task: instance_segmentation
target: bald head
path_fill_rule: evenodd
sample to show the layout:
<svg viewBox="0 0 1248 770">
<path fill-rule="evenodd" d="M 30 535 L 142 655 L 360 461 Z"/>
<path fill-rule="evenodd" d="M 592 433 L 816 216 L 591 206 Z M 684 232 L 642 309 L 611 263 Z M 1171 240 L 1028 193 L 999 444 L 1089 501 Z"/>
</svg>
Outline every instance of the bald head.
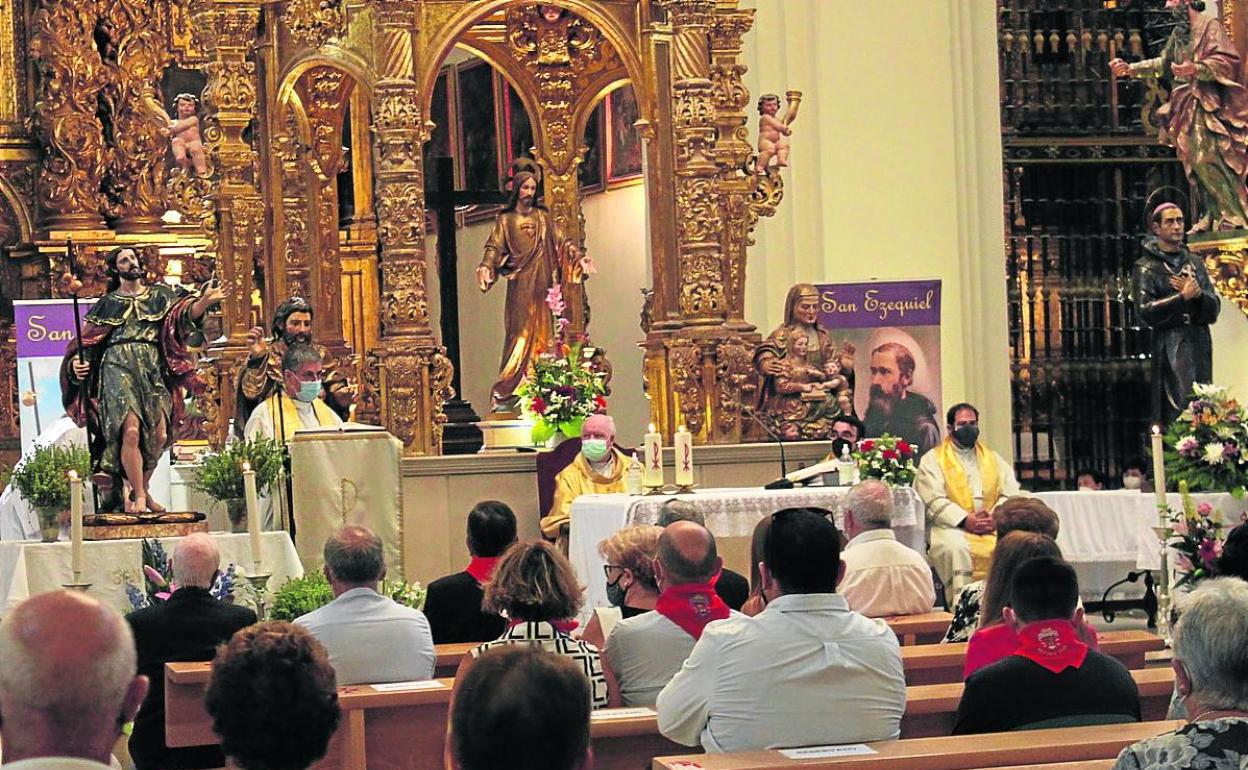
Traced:
<svg viewBox="0 0 1248 770">
<path fill-rule="evenodd" d="M 690 521 L 678 521 L 665 528 L 658 541 L 658 553 L 659 581 L 661 590 L 672 585 L 709 582 L 722 568 L 722 560 L 718 555 L 714 537 L 705 527 Z"/>
<path fill-rule="evenodd" d="M 137 665 L 134 641 L 128 626 L 117 613 L 81 592 L 61 591 L 36 595 L 20 605 L 0 621 L 0 733 L 6 762 L 42 756 L 73 756 L 106 763 L 123 724 L 132 720 L 147 690 L 147 679 L 135 675 Z"/>
<path fill-rule="evenodd" d="M 173 581 L 180 587 L 190 587 L 211 588 L 219 568 L 220 560 L 219 550 L 213 539 L 205 533 L 196 533 L 186 537 L 180 541 L 175 549 L 172 559 Z"/>
<path fill-rule="evenodd" d="M 326 541 L 323 552 L 326 575 L 334 589 L 335 596 L 356 587 L 374 587 L 385 575 L 383 544 L 380 538 L 367 528 L 359 526 L 349 526 L 341 529 Z"/>
<path fill-rule="evenodd" d="M 616 431 L 614 420 L 609 416 L 602 414 L 595 414 L 586 418 L 582 426 L 582 439 L 589 438 L 599 438 L 607 441 L 609 447 L 614 440 Z"/>
</svg>

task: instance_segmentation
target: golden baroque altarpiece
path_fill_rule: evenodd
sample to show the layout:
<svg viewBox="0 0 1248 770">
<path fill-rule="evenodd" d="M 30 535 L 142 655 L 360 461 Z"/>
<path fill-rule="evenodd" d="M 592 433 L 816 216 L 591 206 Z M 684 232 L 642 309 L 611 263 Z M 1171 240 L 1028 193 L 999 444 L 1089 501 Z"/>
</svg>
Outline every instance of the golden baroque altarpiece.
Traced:
<svg viewBox="0 0 1248 770">
<path fill-rule="evenodd" d="M 11 299 L 54 295 L 67 237 L 82 247 L 88 294 L 101 293 L 103 253 L 119 243 L 151 244 L 147 268 L 157 277 L 176 272 L 189 282 L 217 275 L 228 295 L 220 310 L 219 336 L 200 361 L 207 388 L 196 400 L 209 438 L 222 439 L 234 410 L 232 384 L 246 352 L 246 331 L 289 294 L 315 298 L 315 339 L 357 366 L 360 391 L 356 419 L 383 424 L 404 442 L 407 454 L 439 454 L 445 401 L 453 397 L 451 364 L 431 330 L 427 285 L 425 185 L 421 147 L 430 137 L 430 98 L 440 66 L 456 44 L 484 58 L 510 81 L 531 116 L 547 206 L 566 233 L 585 243 L 576 170 L 585 153 L 580 138 L 597 100 L 630 81 L 639 105 L 654 282 L 643 319 L 644 377 L 654 422 L 667 434 L 686 424 L 701 443 L 733 443 L 743 439 L 742 404 L 754 400 L 753 350 L 760 338 L 743 316 L 746 255 L 757 220 L 774 212 L 784 192 L 777 173 L 756 174 L 746 123 L 751 102 L 739 57 L 754 16 L 733 0 L 556 0 L 563 22 L 552 26 L 533 2 L 498 0 L 27 0 L 27 8 L 0 7 L 0 70 L 18 73 L 0 84 L 0 289 Z M 165 164 L 168 141 L 159 90 L 162 74 L 169 68 L 202 72 L 201 132 L 209 165 L 205 173 Z M 16 392 L 0 401 L 0 434 L 16 435 Z M 13 369 L 11 342 L 0 348 L 0 370 Z M 340 197 L 354 201 L 349 223 L 339 222 Z M 571 333 L 584 333 L 586 318 L 573 312 Z M 338 189 L 347 163 L 353 190 Z"/>
</svg>

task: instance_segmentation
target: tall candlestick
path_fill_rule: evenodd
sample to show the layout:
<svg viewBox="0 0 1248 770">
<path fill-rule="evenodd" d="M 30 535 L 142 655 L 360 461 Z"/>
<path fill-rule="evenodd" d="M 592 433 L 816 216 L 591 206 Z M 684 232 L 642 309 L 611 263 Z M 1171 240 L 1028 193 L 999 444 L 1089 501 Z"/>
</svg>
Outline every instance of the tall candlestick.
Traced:
<svg viewBox="0 0 1248 770">
<path fill-rule="evenodd" d="M 681 424 L 674 436 L 675 462 L 675 482 L 678 487 L 691 487 L 693 483 L 693 443 L 692 436 L 685 426 Z"/>
<path fill-rule="evenodd" d="M 1161 518 L 1161 526 L 1167 526 L 1164 513 L 1159 510 L 1167 505 L 1166 492 L 1166 484 L 1164 462 L 1163 437 L 1159 426 L 1152 426 L 1151 445 L 1155 491 L 1159 514 Z"/>
<path fill-rule="evenodd" d="M 243 475 L 251 555 L 253 563 L 253 574 L 259 571 L 261 560 L 261 540 L 260 517 L 256 484 L 256 474 L 248 462 L 243 463 Z"/>
<path fill-rule="evenodd" d="M 75 470 L 69 470 L 68 474 L 69 482 L 71 521 L 71 568 L 74 575 L 74 581 L 79 582 L 80 575 L 83 570 L 83 534 L 82 481 Z"/>
<path fill-rule="evenodd" d="M 651 423 L 648 431 L 643 438 L 644 457 L 643 478 L 643 485 L 647 487 L 660 487 L 664 485 L 662 459 L 662 436 L 657 432 L 655 424 Z"/>
</svg>

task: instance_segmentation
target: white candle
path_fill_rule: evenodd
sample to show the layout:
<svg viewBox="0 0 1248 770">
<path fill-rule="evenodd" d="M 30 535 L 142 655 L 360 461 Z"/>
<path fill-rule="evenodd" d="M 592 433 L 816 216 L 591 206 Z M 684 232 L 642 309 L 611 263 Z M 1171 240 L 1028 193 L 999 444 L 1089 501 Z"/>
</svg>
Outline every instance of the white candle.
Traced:
<svg viewBox="0 0 1248 770">
<path fill-rule="evenodd" d="M 675 484 L 686 487 L 693 485 L 693 443 L 692 436 L 685 426 L 681 424 L 674 436 L 675 462 Z"/>
<path fill-rule="evenodd" d="M 1166 485 L 1164 463 L 1163 437 L 1159 426 L 1154 425 L 1152 429 L 1151 442 L 1154 481 L 1156 498 L 1159 509 L 1166 505 Z M 1167 526 L 1164 513 L 1160 513 L 1162 526 Z"/>
<path fill-rule="evenodd" d="M 71 567 L 76 579 L 83 570 L 83 530 L 82 481 L 75 470 L 68 471 L 71 515 Z"/>
<path fill-rule="evenodd" d="M 648 431 L 643 438 L 644 459 L 643 476 L 643 485 L 649 487 L 658 487 L 664 485 L 662 459 L 662 436 L 657 432 L 655 424 L 651 423 Z"/>
<path fill-rule="evenodd" d="M 256 484 L 256 475 L 249 463 L 243 462 L 243 475 L 250 547 L 253 564 L 253 574 L 258 573 L 261 560 L 261 540 L 260 517 Z"/>
</svg>

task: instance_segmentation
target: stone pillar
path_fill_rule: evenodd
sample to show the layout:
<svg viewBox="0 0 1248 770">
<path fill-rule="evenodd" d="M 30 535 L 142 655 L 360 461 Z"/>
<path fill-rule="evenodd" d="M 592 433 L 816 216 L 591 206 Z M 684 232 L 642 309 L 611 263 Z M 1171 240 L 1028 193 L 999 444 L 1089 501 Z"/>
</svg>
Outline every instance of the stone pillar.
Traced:
<svg viewBox="0 0 1248 770">
<path fill-rule="evenodd" d="M 439 454 L 444 420 L 442 405 L 454 394 L 450 384 L 453 368 L 443 349 L 435 344 L 429 322 L 424 243 L 424 191 L 422 145 L 426 138 L 419 89 L 415 79 L 415 39 L 419 16 L 415 0 L 388 0 L 374 3 L 377 37 L 375 41 L 380 78 L 373 89 L 372 104 L 374 127 L 374 173 L 380 247 L 382 336 L 379 347 L 366 361 L 362 375 L 366 406 L 374 390 L 381 422 L 403 442 L 406 454 Z"/>
</svg>

